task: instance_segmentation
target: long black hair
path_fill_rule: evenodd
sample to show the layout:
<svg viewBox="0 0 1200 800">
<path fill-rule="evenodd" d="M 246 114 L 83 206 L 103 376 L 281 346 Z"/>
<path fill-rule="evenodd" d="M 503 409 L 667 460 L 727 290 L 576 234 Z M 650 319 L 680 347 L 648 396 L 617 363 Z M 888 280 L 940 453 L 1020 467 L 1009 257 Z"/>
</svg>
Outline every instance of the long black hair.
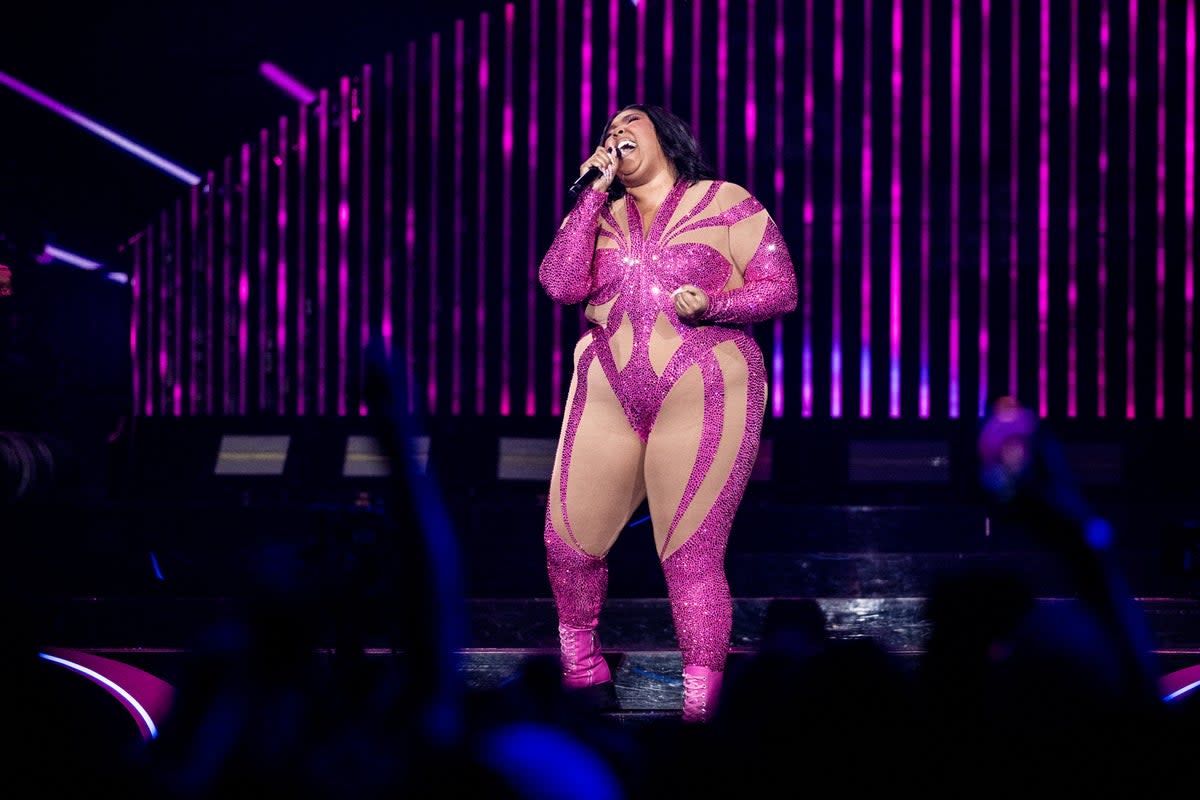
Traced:
<svg viewBox="0 0 1200 800">
<path fill-rule="evenodd" d="M 690 185 L 701 179 L 716 179 L 716 173 L 708 161 L 701 145 L 686 122 L 674 113 L 661 106 L 645 104 L 630 104 L 622 108 L 606 121 L 600 137 L 600 146 L 604 145 L 612 122 L 617 116 L 630 110 L 638 110 L 647 115 L 654 127 L 663 153 L 674 167 L 677 181 L 687 181 Z M 608 189 L 608 201 L 612 202 L 625 195 L 626 190 L 619 180 L 613 180 Z"/>
</svg>

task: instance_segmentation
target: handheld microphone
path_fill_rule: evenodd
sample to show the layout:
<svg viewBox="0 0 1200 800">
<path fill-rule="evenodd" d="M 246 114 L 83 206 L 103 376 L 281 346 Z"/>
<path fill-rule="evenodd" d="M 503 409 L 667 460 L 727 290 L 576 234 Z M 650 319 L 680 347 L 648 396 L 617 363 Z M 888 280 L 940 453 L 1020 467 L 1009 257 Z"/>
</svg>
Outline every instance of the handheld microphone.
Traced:
<svg viewBox="0 0 1200 800">
<path fill-rule="evenodd" d="M 569 192 L 574 195 L 578 194 L 581 190 L 590 184 L 601 176 L 601 171 L 598 167 L 592 166 L 583 174 L 574 181 L 569 188 Z"/>
</svg>

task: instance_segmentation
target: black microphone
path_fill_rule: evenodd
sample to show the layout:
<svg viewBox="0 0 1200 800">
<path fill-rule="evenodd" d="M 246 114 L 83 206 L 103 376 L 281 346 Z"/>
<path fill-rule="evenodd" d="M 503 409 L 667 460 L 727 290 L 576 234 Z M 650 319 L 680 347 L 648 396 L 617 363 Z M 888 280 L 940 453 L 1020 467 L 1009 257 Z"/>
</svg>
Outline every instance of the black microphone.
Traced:
<svg viewBox="0 0 1200 800">
<path fill-rule="evenodd" d="M 583 189 L 601 176 L 602 172 L 598 167 L 592 166 L 583 174 L 574 181 L 569 188 L 569 192 L 574 195 L 579 193 Z"/>
</svg>

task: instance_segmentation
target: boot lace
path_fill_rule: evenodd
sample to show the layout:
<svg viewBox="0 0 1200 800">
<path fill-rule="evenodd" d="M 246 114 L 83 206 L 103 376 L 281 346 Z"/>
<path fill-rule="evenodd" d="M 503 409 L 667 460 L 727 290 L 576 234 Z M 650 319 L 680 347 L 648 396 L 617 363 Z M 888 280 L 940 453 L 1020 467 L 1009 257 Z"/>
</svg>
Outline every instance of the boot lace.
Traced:
<svg viewBox="0 0 1200 800">
<path fill-rule="evenodd" d="M 708 694 L 707 689 L 708 683 L 707 676 L 695 675 L 684 675 L 683 680 L 684 693 L 683 706 L 683 718 L 688 719 L 704 719 L 707 715 Z"/>
</svg>

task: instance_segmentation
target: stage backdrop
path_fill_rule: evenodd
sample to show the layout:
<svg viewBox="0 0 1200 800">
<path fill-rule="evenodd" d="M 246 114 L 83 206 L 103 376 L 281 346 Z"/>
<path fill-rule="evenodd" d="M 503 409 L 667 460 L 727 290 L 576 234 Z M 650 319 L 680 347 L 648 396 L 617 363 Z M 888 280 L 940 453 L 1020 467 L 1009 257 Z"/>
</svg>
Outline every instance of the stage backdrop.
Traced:
<svg viewBox="0 0 1200 800">
<path fill-rule="evenodd" d="M 134 292 L 131 336 L 136 414 L 147 416 L 364 417 L 364 350 L 376 337 L 410 376 L 409 409 L 436 418 L 551 418 L 563 411 L 573 343 L 583 328 L 580 308 L 555 306 L 536 284 L 537 264 L 571 201 L 565 190 L 613 110 L 633 101 L 665 104 L 693 123 L 719 173 L 756 193 L 780 224 L 795 261 L 802 297 L 794 314 L 754 329 L 768 359 L 772 419 L 976 420 L 990 397 L 1013 392 L 1048 419 L 1187 420 L 1196 416 L 1197 0 L 581 0 L 520 0 L 454 22 L 321 89 L 316 99 L 256 132 L 146 226 L 127 251 Z"/>
</svg>

